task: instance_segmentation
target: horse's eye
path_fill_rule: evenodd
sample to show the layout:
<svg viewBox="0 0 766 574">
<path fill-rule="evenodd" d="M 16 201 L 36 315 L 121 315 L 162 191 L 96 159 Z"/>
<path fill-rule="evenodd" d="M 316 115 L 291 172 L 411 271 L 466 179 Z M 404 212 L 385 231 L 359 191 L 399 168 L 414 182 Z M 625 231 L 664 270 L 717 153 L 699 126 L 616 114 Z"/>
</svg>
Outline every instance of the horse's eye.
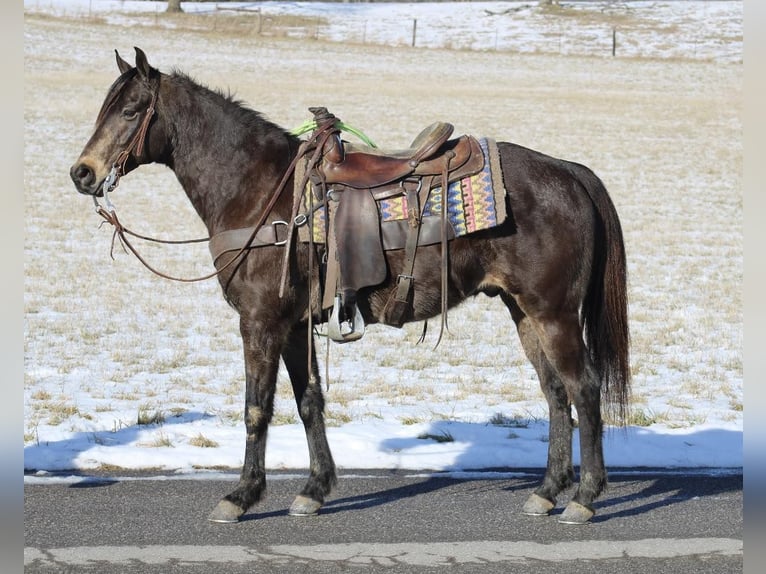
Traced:
<svg viewBox="0 0 766 574">
<path fill-rule="evenodd" d="M 122 113 L 123 118 L 127 120 L 133 120 L 138 116 L 138 112 L 132 109 L 124 109 Z"/>
</svg>

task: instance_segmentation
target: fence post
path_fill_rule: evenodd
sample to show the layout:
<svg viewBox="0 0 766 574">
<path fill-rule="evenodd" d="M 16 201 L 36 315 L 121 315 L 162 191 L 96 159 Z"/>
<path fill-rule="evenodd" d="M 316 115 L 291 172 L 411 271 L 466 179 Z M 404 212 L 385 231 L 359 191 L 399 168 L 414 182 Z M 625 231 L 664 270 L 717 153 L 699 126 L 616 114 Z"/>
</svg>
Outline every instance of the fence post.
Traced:
<svg viewBox="0 0 766 574">
<path fill-rule="evenodd" d="M 415 47 L 416 43 L 417 20 L 418 19 L 413 20 L 412 41 L 412 47 Z"/>
<path fill-rule="evenodd" d="M 612 56 L 614 57 L 616 54 L 616 27 L 613 27 L 612 32 Z"/>
</svg>

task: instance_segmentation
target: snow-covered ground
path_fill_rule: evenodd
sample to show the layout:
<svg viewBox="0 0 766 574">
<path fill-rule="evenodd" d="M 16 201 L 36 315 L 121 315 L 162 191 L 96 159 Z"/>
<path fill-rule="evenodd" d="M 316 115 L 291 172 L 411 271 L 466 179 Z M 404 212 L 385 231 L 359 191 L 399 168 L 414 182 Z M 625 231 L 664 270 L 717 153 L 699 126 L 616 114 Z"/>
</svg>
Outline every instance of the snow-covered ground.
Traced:
<svg viewBox="0 0 766 574">
<path fill-rule="evenodd" d="M 220 14 L 247 11 L 262 17 L 253 23 L 266 33 L 270 32 L 270 17 L 283 15 L 302 16 L 306 22 L 286 31 L 287 35 L 337 41 L 402 46 L 481 50 L 507 50 L 516 52 L 596 55 L 611 56 L 613 47 L 619 57 L 686 58 L 735 62 L 742 62 L 743 18 L 743 2 L 739 0 L 658 0 L 604 1 L 593 0 L 561 2 L 559 6 L 542 11 L 535 0 L 511 1 L 501 2 L 395 2 L 227 2 L 181 2 L 186 13 L 210 14 L 216 11 Z M 111 21 L 124 21 L 132 15 L 162 13 L 166 8 L 166 2 L 151 1 L 87 0 L 25 0 L 25 9 L 65 15 L 100 15 Z"/>
<path fill-rule="evenodd" d="M 80 112 L 62 88 L 59 103 L 35 101 L 42 92 L 29 91 L 25 105 L 25 194 L 26 198 L 24 468 L 46 471 L 100 468 L 156 468 L 183 472 L 240 466 L 244 449 L 242 362 L 235 314 L 225 306 L 215 285 L 185 286 L 183 293 L 200 301 L 200 317 L 184 317 L 183 330 L 175 331 L 177 309 L 166 304 L 167 294 L 151 300 L 157 281 L 124 255 L 111 262 L 105 254 L 108 232 L 92 230 L 92 245 L 84 247 L 71 235 L 74 228 L 94 227 L 86 205 L 78 213 L 47 219 L 51 188 L 68 200 L 55 200 L 60 211 L 85 201 L 73 193 L 65 168 L 86 140 L 72 142 L 65 119 L 53 120 L 55 104 L 68 113 L 94 118 L 108 81 L 98 87 L 88 110 Z M 375 326 L 360 342 L 332 349 L 328 398 L 329 439 L 338 467 L 449 470 L 545 467 L 548 411 L 533 373 L 515 344 L 512 324 L 498 302 L 479 297 L 451 319 L 452 334 L 436 353 L 427 344 L 412 352 L 421 326 L 396 330 Z M 658 322 L 676 325 L 668 337 L 634 356 L 636 386 L 643 400 L 636 407 L 651 420 L 622 429 L 607 428 L 604 454 L 610 467 L 742 467 L 742 312 L 726 323 L 714 320 L 703 301 L 717 289 L 723 299 L 738 291 L 737 276 L 741 278 L 741 191 L 736 182 L 714 173 L 698 176 L 725 188 L 714 191 L 734 216 L 684 236 L 698 238 L 663 264 L 668 276 L 646 278 L 641 269 L 652 269 L 663 237 L 653 230 L 628 248 L 636 273 L 632 287 L 641 306 L 630 307 L 635 340 L 659 338 Z M 248 2 L 238 8 L 325 17 L 321 38 L 348 42 L 349 29 L 366 30 L 365 43 L 409 45 L 398 35 L 402 21 L 417 19 L 418 46 L 540 52 L 567 55 L 583 53 L 561 20 L 540 15 L 533 2 L 375 4 L 304 2 Z M 691 74 L 722 73 L 720 65 L 741 66 L 742 2 L 732 1 L 562 2 L 598 15 L 602 33 L 607 14 L 629 15 L 644 28 L 633 44 L 621 41 L 617 54 L 716 62 L 696 65 Z M 278 417 L 270 430 L 266 464 L 271 468 L 304 470 L 309 462 L 304 433 L 285 392 L 278 397 Z M 119 24 L 138 14 L 164 11 L 165 2 L 77 0 L 25 0 L 25 12 L 67 16 L 95 14 Z M 698 205 L 690 196 L 709 192 L 687 174 L 666 174 L 675 186 L 688 186 L 681 205 L 667 207 L 669 212 L 688 213 Z M 698 127 L 717 126 L 727 134 L 737 132 L 736 120 L 703 117 L 674 127 L 691 143 Z M 35 46 L 46 32 L 25 25 L 25 55 L 44 59 L 51 69 L 70 55 L 36 53 Z M 51 158 L 61 171 L 47 190 L 39 190 L 40 156 Z M 666 166 L 640 167 L 624 166 L 639 188 Z M 634 201 L 622 199 L 626 215 L 664 192 L 654 187 Z M 85 279 L 73 269 L 85 258 L 97 258 L 98 277 Z M 681 282 L 688 298 L 667 304 L 662 292 L 675 292 Z M 212 13 L 216 3 L 184 3 L 184 10 Z M 728 248 L 705 242 L 713 235 L 736 238 Z M 555 50 L 531 47 L 559 34 Z M 87 73 L 115 73 L 95 62 Z M 67 287 L 53 300 L 51 280 Z M 129 308 L 138 299 L 151 301 L 131 315 Z M 36 82 L 46 81 L 44 71 L 28 69 Z M 742 149 L 723 145 L 736 163 Z M 489 319 L 503 313 L 502 334 Z M 202 247 L 199 270 L 207 272 L 209 263 Z M 625 217 L 626 233 L 635 238 L 638 233 Z M 187 69 L 184 53 L 174 52 L 182 69 Z M 609 166 L 611 150 L 602 150 L 601 161 Z M 423 363 L 402 360 L 403 349 Z M 678 215 L 671 219 L 681 228 L 689 224 Z M 62 45 L 75 59 L 79 49 Z M 145 365 L 134 362 L 136 355 L 148 358 Z M 157 422 L 137 425 L 139 417 Z M 667 41 L 671 28 L 678 40 Z M 680 273 L 688 267 L 693 279 Z M 471 357 L 457 356 L 469 348 Z"/>
</svg>

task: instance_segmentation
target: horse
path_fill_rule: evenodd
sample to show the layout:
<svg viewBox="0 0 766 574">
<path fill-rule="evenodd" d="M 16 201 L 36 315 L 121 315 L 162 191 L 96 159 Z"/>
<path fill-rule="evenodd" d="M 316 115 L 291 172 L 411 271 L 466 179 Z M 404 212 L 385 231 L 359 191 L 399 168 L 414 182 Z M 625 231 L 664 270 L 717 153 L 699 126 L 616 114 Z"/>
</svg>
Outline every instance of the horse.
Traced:
<svg viewBox="0 0 766 574">
<path fill-rule="evenodd" d="M 608 486 L 602 443 L 605 413 L 613 414 L 617 425 L 625 425 L 630 395 L 629 338 L 627 315 L 627 263 L 621 225 L 615 207 L 602 181 L 590 168 L 512 143 L 497 141 L 508 216 L 499 226 L 450 239 L 447 254 L 440 243 L 418 247 L 412 275 L 416 278 L 409 311 L 403 322 L 426 321 L 453 307 L 479 294 L 500 298 L 509 311 L 526 357 L 533 366 L 549 408 L 549 439 L 545 474 L 520 511 L 528 515 L 552 515 L 562 492 L 576 485 L 574 494 L 559 513 L 559 523 L 584 524 L 595 515 L 594 502 Z M 170 167 L 211 237 L 239 229 L 270 226 L 297 234 L 296 228 L 277 224 L 289 222 L 294 213 L 291 194 L 274 192 L 295 183 L 293 171 L 303 140 L 225 92 L 201 85 L 183 71 L 162 72 L 151 66 L 144 51 L 135 47 L 135 66 L 115 52 L 119 75 L 108 90 L 89 140 L 69 172 L 78 193 L 105 200 L 119 178 L 152 161 Z M 212 522 L 235 523 L 263 497 L 266 484 L 265 453 L 267 430 L 272 417 L 279 361 L 285 364 L 306 436 L 310 457 L 308 481 L 289 507 L 290 516 L 316 515 L 337 482 L 336 468 L 326 435 L 323 394 L 314 346 L 315 326 L 327 318 L 320 303 L 317 243 L 292 241 L 288 235 L 240 253 L 234 266 L 215 261 L 217 278 L 227 302 L 238 312 L 245 371 L 244 424 L 246 431 L 244 461 L 236 487 L 220 499 L 207 518 Z M 404 249 L 385 251 L 386 276 L 381 283 L 360 289 L 355 298 L 359 312 L 366 324 L 386 324 L 384 310 L 405 264 Z M 579 479 L 573 463 L 572 435 L 576 427 L 580 441 Z"/>
</svg>

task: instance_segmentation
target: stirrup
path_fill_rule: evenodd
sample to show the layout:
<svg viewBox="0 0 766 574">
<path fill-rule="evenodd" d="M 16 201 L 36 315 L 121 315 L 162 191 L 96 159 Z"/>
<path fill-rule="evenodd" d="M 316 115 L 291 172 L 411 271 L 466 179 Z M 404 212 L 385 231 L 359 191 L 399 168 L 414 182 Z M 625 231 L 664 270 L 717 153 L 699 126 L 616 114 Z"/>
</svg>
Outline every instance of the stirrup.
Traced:
<svg viewBox="0 0 766 574">
<path fill-rule="evenodd" d="M 340 295 L 335 295 L 333 307 L 328 323 L 327 334 L 330 339 L 339 343 L 343 343 L 355 341 L 359 339 L 364 335 L 365 329 L 364 321 L 358 307 L 354 304 L 355 315 L 352 320 L 344 320 L 342 326 L 339 319 L 340 315 L 340 309 L 342 305 Z M 343 326 L 346 326 L 345 333 Z"/>
</svg>

